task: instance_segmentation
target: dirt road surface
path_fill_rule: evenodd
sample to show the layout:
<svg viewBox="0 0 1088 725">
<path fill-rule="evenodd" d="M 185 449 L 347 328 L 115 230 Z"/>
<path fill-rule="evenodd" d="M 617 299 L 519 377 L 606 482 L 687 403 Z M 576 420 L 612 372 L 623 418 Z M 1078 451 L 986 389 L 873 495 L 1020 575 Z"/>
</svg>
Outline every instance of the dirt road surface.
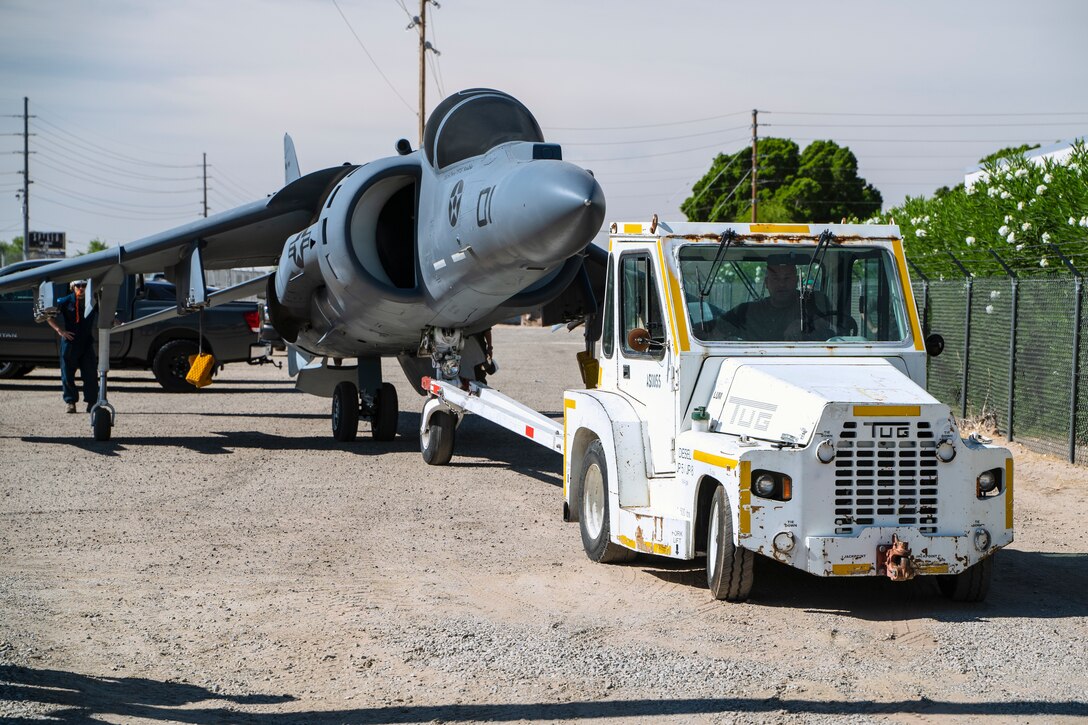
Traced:
<svg viewBox="0 0 1088 725">
<path fill-rule="evenodd" d="M 0 718 L 5 722 L 346 723 L 587 720 L 603 722 L 1079 722 L 1088 717 L 1088 479 L 1085 470 L 1014 447 L 1017 458 L 1016 542 L 1001 554 L 989 601 L 980 605 L 951 605 L 926 578 L 899 585 L 875 579 L 825 581 L 770 563 L 761 564 L 749 604 L 712 602 L 700 566 L 644 558 L 629 565 L 593 565 L 583 554 L 577 527 L 561 522 L 561 457 L 481 420 L 470 419 L 459 429 L 455 459 L 446 469 L 425 466 L 417 449 L 420 400 L 394 363 L 385 369 L 398 388 L 402 410 L 397 440 L 376 445 L 365 431 L 353 445 L 331 440 L 327 401 L 295 392 L 284 371 L 229 365 L 213 386 L 192 395 L 164 395 L 148 373 L 118 373 L 111 391 L 120 416 L 111 443 L 93 442 L 85 415 L 64 415 L 57 372 L 43 369 L 17 381 L 0 381 Z M 499 327 L 495 335 L 501 370 L 492 383 L 525 402 L 559 417 L 563 389 L 580 385 L 573 357 L 581 345 L 577 333 Z"/>
</svg>

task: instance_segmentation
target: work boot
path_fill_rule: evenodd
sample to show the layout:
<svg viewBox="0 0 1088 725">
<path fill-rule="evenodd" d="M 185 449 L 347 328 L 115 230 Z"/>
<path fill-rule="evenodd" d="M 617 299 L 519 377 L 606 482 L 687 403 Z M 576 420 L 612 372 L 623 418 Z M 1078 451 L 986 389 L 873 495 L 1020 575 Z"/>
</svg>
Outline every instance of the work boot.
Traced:
<svg viewBox="0 0 1088 725">
<path fill-rule="evenodd" d="M 77 412 L 75 403 L 68 403 L 67 406 L 66 412 L 68 413 L 73 414 Z"/>
<path fill-rule="evenodd" d="M 86 405 L 86 412 L 90 413 L 92 409 L 94 405 L 95 404 L 91 402 L 87 402 Z"/>
</svg>

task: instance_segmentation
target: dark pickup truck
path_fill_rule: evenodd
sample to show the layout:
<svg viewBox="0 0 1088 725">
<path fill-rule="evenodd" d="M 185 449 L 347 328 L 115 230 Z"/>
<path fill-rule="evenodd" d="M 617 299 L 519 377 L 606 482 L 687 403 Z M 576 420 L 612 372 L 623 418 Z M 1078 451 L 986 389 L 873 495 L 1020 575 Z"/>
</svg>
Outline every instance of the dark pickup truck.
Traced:
<svg viewBox="0 0 1088 725">
<path fill-rule="evenodd" d="M 189 392 L 197 389 L 184 380 L 189 368 L 188 357 L 198 352 L 200 322 L 196 313 L 110 334 L 111 368 L 150 368 L 163 389 L 172 392 Z M 34 322 L 35 290 L 24 290 L 0 295 L 0 378 L 18 377 L 39 366 L 59 367 L 59 337 L 49 325 Z M 257 302 L 230 302 L 203 311 L 203 350 L 212 354 L 218 363 L 262 360 L 268 352 L 267 346 L 258 344 L 261 321 Z M 127 322 L 175 306 L 175 287 L 170 283 L 144 280 L 140 277 L 129 275 L 121 288 L 116 316 L 119 322 Z M 29 260 L 10 265 L 0 270 L 2 276 L 47 263 L 52 260 Z M 68 284 L 56 284 L 56 298 L 68 294 Z"/>
</svg>

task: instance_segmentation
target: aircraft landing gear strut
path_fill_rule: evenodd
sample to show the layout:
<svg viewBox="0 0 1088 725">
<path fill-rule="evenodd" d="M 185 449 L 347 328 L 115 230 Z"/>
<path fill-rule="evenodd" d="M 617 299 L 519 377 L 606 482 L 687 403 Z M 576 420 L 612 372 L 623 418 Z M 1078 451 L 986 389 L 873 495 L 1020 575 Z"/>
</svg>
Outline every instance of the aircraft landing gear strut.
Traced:
<svg viewBox="0 0 1088 725">
<path fill-rule="evenodd" d="M 331 424 L 334 438 L 342 443 L 356 440 L 360 418 L 371 422 L 371 434 L 374 440 L 385 442 L 395 439 L 399 418 L 399 404 L 396 388 L 390 383 L 381 381 L 380 359 L 359 359 L 357 374 L 358 383 L 342 379 L 333 390 L 331 409 Z"/>
</svg>

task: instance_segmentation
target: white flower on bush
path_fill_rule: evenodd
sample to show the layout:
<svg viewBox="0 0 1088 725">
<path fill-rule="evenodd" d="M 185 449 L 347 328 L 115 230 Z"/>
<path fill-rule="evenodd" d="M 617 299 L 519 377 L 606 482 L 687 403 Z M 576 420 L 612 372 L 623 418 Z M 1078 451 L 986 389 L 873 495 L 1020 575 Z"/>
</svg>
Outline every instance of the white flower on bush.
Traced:
<svg viewBox="0 0 1088 725">
<path fill-rule="evenodd" d="M 1073 217 L 1069 217 L 1068 222 L 1069 225 L 1072 226 L 1076 225 L 1076 221 Z"/>
<path fill-rule="evenodd" d="M 1021 201 L 1017 203 L 1017 209 L 1019 210 L 1023 210 L 1024 208 L 1024 203 L 1025 202 Z"/>
<path fill-rule="evenodd" d="M 1044 184 L 1041 184 L 1036 187 L 1036 193 L 1037 195 L 1041 195 L 1045 193 L 1046 192 L 1048 187 Z"/>
<path fill-rule="evenodd" d="M 978 187 L 976 184 L 967 188 L 965 193 L 969 196 L 972 196 L 977 193 Z"/>
<path fill-rule="evenodd" d="M 923 218 L 923 222 L 925 223 L 929 223 L 930 221 L 930 217 L 931 216 L 927 215 Z"/>
<path fill-rule="evenodd" d="M 1009 224 L 1012 220 L 1012 216 L 1010 215 L 1005 215 L 1004 220 L 1004 224 Z"/>
<path fill-rule="evenodd" d="M 1008 235 L 1009 231 L 1009 227 L 1006 225 L 1002 225 L 998 230 L 998 234 L 1002 236 Z"/>
<path fill-rule="evenodd" d="M 1052 182 L 1052 176 L 1050 173 L 1046 173 L 1043 178 L 1043 181 L 1048 184 Z"/>
<path fill-rule="evenodd" d="M 1021 251 L 1024 249 L 1025 245 L 1023 244 L 1019 244 L 1015 246 L 1016 251 Z"/>
<path fill-rule="evenodd" d="M 1048 232 L 1043 232 L 1041 236 L 1041 240 L 1045 243 L 1049 243 L 1050 239 L 1050 236 Z"/>
<path fill-rule="evenodd" d="M 1027 231 L 1031 229 L 1033 225 L 1029 222 L 1024 222 L 1021 226 L 1022 231 Z"/>
<path fill-rule="evenodd" d="M 986 313 L 989 314 L 993 314 L 994 310 L 994 306 L 992 305 L 987 305 L 985 309 Z"/>
<path fill-rule="evenodd" d="M 1029 173 L 1027 169 L 1021 168 L 1016 170 L 1015 175 L 1016 178 L 1021 178 Z"/>
<path fill-rule="evenodd" d="M 1049 263 L 1046 257 L 1042 257 L 1044 258 L 1040 259 L 1039 266 L 1044 268 L 1049 266 Z"/>
<path fill-rule="evenodd" d="M 923 238 L 927 236 L 926 230 L 922 229 L 917 229 L 915 232 L 916 237 Z"/>
<path fill-rule="evenodd" d="M 988 197 L 997 197 L 1000 192 L 999 187 L 990 187 L 987 191 Z"/>
<path fill-rule="evenodd" d="M 1008 236 L 1006 238 L 1007 242 L 1011 244 L 1015 242 L 1016 241 L 1016 237 L 1015 232 L 1009 232 Z"/>
<path fill-rule="evenodd" d="M 1002 199 L 1009 199 L 1011 195 L 1008 191 L 1002 191 L 1000 195 L 1001 200 Z"/>
<path fill-rule="evenodd" d="M 974 245 L 976 240 L 973 236 L 969 236 L 965 238 L 965 244 L 968 246 L 972 246 Z"/>
<path fill-rule="evenodd" d="M 995 300 L 1000 297 L 1000 291 L 996 290 L 992 290 L 990 293 L 990 299 Z"/>
</svg>

